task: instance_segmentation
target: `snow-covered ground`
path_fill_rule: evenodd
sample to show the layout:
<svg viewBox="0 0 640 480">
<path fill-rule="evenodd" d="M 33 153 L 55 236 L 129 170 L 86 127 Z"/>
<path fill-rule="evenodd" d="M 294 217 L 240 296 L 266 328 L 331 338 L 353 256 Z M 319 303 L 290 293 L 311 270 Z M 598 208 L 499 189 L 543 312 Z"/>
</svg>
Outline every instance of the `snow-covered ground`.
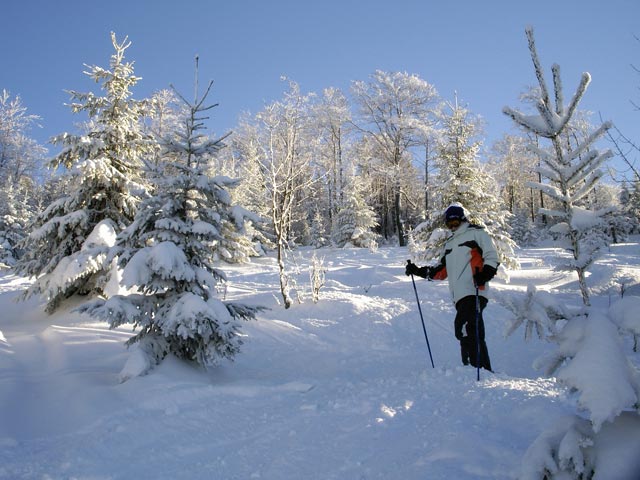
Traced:
<svg viewBox="0 0 640 480">
<path fill-rule="evenodd" d="M 411 282 L 403 273 L 408 254 L 405 248 L 380 248 L 376 253 L 360 249 L 315 251 L 328 269 L 318 304 L 311 302 L 308 267 L 314 250 L 296 250 L 298 296 L 303 300 L 286 311 L 280 304 L 275 260 L 265 257 L 247 265 L 224 267 L 229 279 L 226 298 L 269 307 L 256 321 L 244 324 L 245 344 L 236 359 L 208 371 L 168 358 L 148 375 L 121 383 L 117 380 L 129 354 L 123 343 L 131 333 L 128 329 L 110 330 L 105 325 L 67 309 L 48 317 L 38 301 L 14 302 L 27 282 L 6 272 L 0 276 L 0 479 L 230 479 L 379 479 L 392 480 L 431 479 L 516 479 L 524 452 L 544 429 L 577 410 L 574 397 L 532 368 L 533 360 L 552 347 L 543 341 L 524 342 L 522 330 L 504 338 L 511 314 L 493 300 L 485 312 L 491 361 L 497 373 L 481 372 L 480 383 L 473 368 L 460 366 L 458 345 L 453 335 L 453 311 L 446 283 L 416 280 L 435 365 L 432 369 Z M 552 271 L 562 252 L 551 247 L 520 250 L 522 269 L 492 282 L 496 297 L 506 290 L 524 290 L 529 282 L 551 292 L 567 303 L 580 304 L 575 274 Z M 633 285 L 640 281 L 639 243 L 613 246 L 594 267 L 590 279 L 596 306 L 606 308 L 619 294 L 620 284 Z M 628 344 L 628 352 L 636 366 L 640 365 L 640 354 L 634 354 Z"/>
</svg>

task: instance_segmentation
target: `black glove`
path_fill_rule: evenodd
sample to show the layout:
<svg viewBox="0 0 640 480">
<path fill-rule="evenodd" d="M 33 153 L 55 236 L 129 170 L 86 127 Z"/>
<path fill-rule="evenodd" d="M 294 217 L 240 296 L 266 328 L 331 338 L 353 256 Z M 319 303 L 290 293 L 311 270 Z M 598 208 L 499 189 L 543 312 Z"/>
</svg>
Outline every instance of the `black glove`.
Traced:
<svg viewBox="0 0 640 480">
<path fill-rule="evenodd" d="M 477 272 L 473 277 L 475 285 L 479 287 L 483 286 L 493 278 L 497 272 L 496 268 L 492 267 L 489 265 L 484 265 L 482 270 Z"/>
<path fill-rule="evenodd" d="M 413 263 L 409 260 L 407 260 L 407 263 L 405 273 L 408 276 L 413 275 L 417 275 L 419 272 L 419 267 Z"/>
<path fill-rule="evenodd" d="M 406 276 L 413 275 L 418 276 L 423 278 L 427 278 L 430 273 L 431 268 L 426 266 L 424 267 L 419 267 L 411 262 L 410 260 L 407 260 L 407 264 L 405 272 Z"/>
</svg>

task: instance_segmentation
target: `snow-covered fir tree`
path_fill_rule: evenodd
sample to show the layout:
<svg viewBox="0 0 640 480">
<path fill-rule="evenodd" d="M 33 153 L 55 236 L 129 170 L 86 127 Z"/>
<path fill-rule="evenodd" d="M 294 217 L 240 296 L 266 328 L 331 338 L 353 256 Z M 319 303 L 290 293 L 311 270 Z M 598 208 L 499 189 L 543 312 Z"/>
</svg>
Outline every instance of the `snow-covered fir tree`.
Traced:
<svg viewBox="0 0 640 480">
<path fill-rule="evenodd" d="M 530 218 L 528 209 L 516 209 L 510 221 L 510 236 L 519 246 L 528 246 L 535 245 L 540 240 L 541 236 L 536 225 Z"/>
<path fill-rule="evenodd" d="M 444 130 L 442 140 L 438 147 L 437 165 L 438 165 L 437 179 L 434 185 L 435 198 L 439 199 L 439 204 L 434 206 L 436 213 L 417 227 L 413 233 L 416 250 L 413 255 L 422 260 L 439 259 L 442 255 L 442 249 L 448 235 L 442 229 L 444 211 L 449 205 L 457 203 L 463 206 L 471 223 L 484 227 L 495 243 L 501 264 L 509 268 L 517 268 L 514 250 L 515 244 L 509 234 L 509 213 L 503 206 L 501 199 L 496 195 L 497 189 L 494 181 L 485 171 L 477 158 L 481 143 L 477 138 L 478 121 L 471 118 L 469 110 L 458 104 L 457 99 L 455 103 L 449 105 L 451 113 L 443 117 Z"/>
<path fill-rule="evenodd" d="M 311 228 L 310 232 L 311 240 L 312 245 L 316 248 L 321 248 L 326 246 L 330 244 L 330 239 L 327 233 L 328 229 L 326 225 L 326 221 L 325 216 L 319 209 L 315 209 L 313 213 L 313 218 L 311 222 Z"/>
<path fill-rule="evenodd" d="M 532 187 L 540 190 L 559 204 L 559 209 L 544 209 L 540 212 L 559 221 L 554 228 L 555 232 L 567 240 L 567 248 L 573 253 L 573 261 L 567 266 L 576 270 L 584 304 L 589 305 L 589 292 L 586 280 L 586 272 L 597 256 L 598 250 L 606 243 L 601 233 L 604 229 L 602 217 L 610 211 L 605 208 L 598 211 L 585 208 L 584 202 L 604 173 L 598 168 L 613 154 L 609 151 L 600 154 L 593 146 L 594 142 L 602 136 L 611 126 L 610 122 L 605 123 L 575 146 L 567 138 L 570 132 L 570 121 L 591 80 L 589 73 L 584 73 L 576 92 L 568 106 L 564 105 L 564 96 L 560 74 L 560 68 L 556 63 L 552 66 L 554 93 L 553 99 L 546 84 L 543 70 L 536 51 L 532 28 L 527 28 L 529 47 L 540 89 L 540 96 L 536 104 L 539 114 L 533 117 L 505 106 L 504 112 L 526 130 L 550 141 L 553 148 L 546 150 L 535 146 L 531 147 L 540 157 L 543 164 L 539 170 L 543 177 L 549 180 L 549 183 L 535 182 L 529 183 Z"/>
<path fill-rule="evenodd" d="M 350 247 L 373 248 L 377 247 L 377 236 L 373 230 L 378 224 L 374 210 L 366 203 L 366 186 L 361 176 L 352 174 L 349 179 L 343 191 L 343 199 L 339 204 L 338 211 L 334 225 L 334 230 L 333 234 L 334 242 L 338 247 Z"/>
<path fill-rule="evenodd" d="M 241 225 L 225 220 L 221 222 L 220 229 L 221 236 L 214 241 L 212 252 L 214 259 L 230 263 L 242 263 L 249 262 L 251 257 L 255 257 L 261 254 L 252 240 L 252 229 L 248 229 L 246 224 L 253 225 L 258 224 L 261 220 L 256 216 L 251 214 L 250 218 L 245 218 Z"/>
<path fill-rule="evenodd" d="M 24 225 L 13 215 L 4 215 L 0 217 L 0 270 L 6 268 L 14 267 L 20 255 L 17 246 L 23 238 Z"/>
<path fill-rule="evenodd" d="M 25 222 L 23 219 L 28 219 L 28 211 L 26 207 L 26 198 L 20 194 L 14 186 L 13 181 L 9 179 L 8 184 L 4 188 L 0 190 L 0 269 L 5 268 L 14 267 L 18 259 L 21 255 L 19 245 L 24 238 Z"/>
<path fill-rule="evenodd" d="M 104 243 L 105 239 L 112 238 L 130 223 L 134 216 L 139 199 L 145 192 L 140 183 L 141 160 L 149 150 L 149 141 L 141 132 L 141 118 L 145 113 L 146 103 L 132 98 L 131 88 L 140 80 L 134 74 L 133 63 L 124 61 L 125 52 L 131 44 L 126 37 L 121 43 L 112 32 L 111 40 L 115 50 L 108 69 L 97 66 L 90 67 L 87 75 L 104 89 L 104 96 L 98 96 L 93 93 L 70 92 L 72 99 L 71 108 L 74 113 L 85 112 L 89 115 L 88 132 L 80 135 L 65 133 L 53 138 L 53 142 L 62 146 L 62 151 L 50 162 L 53 169 L 64 167 L 72 179 L 68 184 L 72 190 L 54 201 L 34 219 L 30 233 L 23 243 L 24 255 L 16 266 L 18 273 L 36 278 L 24 295 L 42 294 L 47 300 L 46 311 L 52 312 L 66 299 L 75 294 L 102 293 L 109 267 L 105 262 L 110 245 Z M 103 230 L 111 231 L 107 236 Z"/>
<path fill-rule="evenodd" d="M 229 253 L 220 250 L 234 250 L 229 237 L 223 237 L 232 224 L 240 231 L 246 217 L 253 217 L 251 213 L 230 203 L 229 190 L 240 182 L 225 176 L 209 177 L 207 173 L 209 159 L 223 147 L 223 138 L 213 139 L 199 132 L 204 128 L 204 113 L 212 107 L 203 105 L 211 87 L 211 82 L 204 95 L 190 103 L 182 97 L 190 112 L 182 131 L 164 142 L 164 157 L 172 160 L 166 164 L 173 174 L 157 178 L 155 193 L 143 201 L 132 224 L 118 236 L 114 253 L 122 270 L 122 284 L 129 292 L 90 302 L 79 309 L 109 322 L 112 328 L 131 322 L 138 331 L 129 341 L 129 345 L 138 344 L 137 355 L 143 358 L 137 371 L 125 367 L 124 377 L 143 373 L 159 362 L 169 353 L 204 366 L 216 365 L 221 358 L 231 358 L 238 352 L 241 344 L 239 319 L 252 319 L 260 308 L 221 300 L 215 288 L 226 279 L 224 273 L 214 265 L 214 258 L 226 257 Z"/>
<path fill-rule="evenodd" d="M 529 448 L 523 458 L 521 478 L 525 480 L 580 479 L 606 478 L 606 472 L 598 471 L 597 449 L 615 437 L 626 438 L 640 434 L 632 425 L 637 424 L 640 401 L 640 376 L 622 348 L 620 333 L 640 334 L 640 323 L 635 312 L 640 305 L 637 297 L 627 296 L 615 302 L 607 312 L 595 311 L 560 303 L 553 294 L 538 290 L 530 284 L 525 295 L 514 293 L 501 295 L 496 299 L 514 313 L 513 321 L 507 332 L 508 336 L 522 326 L 526 340 L 532 338 L 534 333 L 540 338 L 557 344 L 550 352 L 536 360 L 535 367 L 554 377 L 576 395 L 581 412 L 542 432 Z"/>
<path fill-rule="evenodd" d="M 615 244 L 625 242 L 638 226 L 636 220 L 629 210 L 627 202 L 621 203 L 623 195 L 622 190 L 618 186 L 607 184 L 599 184 L 597 188 L 593 191 L 589 202 L 590 208 L 597 210 L 609 209 L 609 212 L 603 215 L 604 232 L 607 236 L 609 241 Z"/>
<path fill-rule="evenodd" d="M 636 312 L 631 322 L 621 314 L 633 310 L 633 304 L 623 297 L 606 312 L 590 306 L 585 279 L 586 268 L 595 260 L 595 253 L 602 240 L 604 210 L 593 212 L 578 204 L 586 199 L 602 174 L 597 168 L 610 154 L 600 154 L 591 148 L 592 143 L 609 128 L 606 123 L 574 149 L 563 136 L 591 77 L 585 73 L 569 107 L 565 109 L 558 65 L 554 65 L 555 108 L 552 104 L 535 47 L 532 27 L 527 27 L 526 33 L 541 95 L 537 104 L 540 116 L 526 116 L 509 108 L 503 110 L 519 124 L 552 142 L 551 152 L 535 149 L 547 166 L 540 171 L 553 183 L 536 185 L 561 206 L 560 210 L 545 210 L 546 214 L 561 219 L 560 230 L 569 240 L 573 268 L 578 272 L 582 301 L 580 306 L 561 304 L 548 292 L 538 292 L 532 284 L 524 298 L 515 293 L 503 296 L 498 300 L 515 314 L 509 334 L 524 324 L 526 338 L 531 337 L 534 329 L 538 336 L 557 344 L 550 352 L 536 361 L 535 367 L 554 377 L 576 396 L 580 412 L 542 432 L 525 454 L 520 477 L 524 480 L 608 478 L 606 471 L 599 470 L 597 450 L 612 439 L 638 437 L 640 432 L 637 428 L 640 402 L 640 376 L 625 352 L 620 336 L 621 331 L 640 332 Z"/>
<path fill-rule="evenodd" d="M 640 187 L 640 182 L 636 182 L 634 187 L 631 190 L 625 181 L 620 188 L 617 205 L 618 205 L 619 216 L 614 212 L 608 216 L 609 222 L 612 228 L 618 232 L 623 232 L 623 239 L 629 235 L 639 233 L 640 231 L 640 192 L 638 187 Z M 615 235 L 611 236 L 615 244 L 618 240 Z"/>
</svg>

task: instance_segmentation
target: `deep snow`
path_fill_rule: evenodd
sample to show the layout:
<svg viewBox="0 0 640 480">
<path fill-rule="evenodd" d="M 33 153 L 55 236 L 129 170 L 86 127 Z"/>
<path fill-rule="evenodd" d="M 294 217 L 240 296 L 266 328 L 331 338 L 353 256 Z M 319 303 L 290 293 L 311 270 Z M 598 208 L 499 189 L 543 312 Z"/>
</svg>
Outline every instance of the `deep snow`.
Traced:
<svg viewBox="0 0 640 480">
<path fill-rule="evenodd" d="M 299 302 L 287 311 L 280 305 L 276 264 L 272 258 L 255 259 L 250 265 L 222 266 L 229 278 L 225 298 L 270 307 L 255 321 L 243 325 L 245 345 L 236 360 L 206 371 L 170 357 L 147 375 L 120 384 L 118 378 L 130 353 L 122 343 L 131 335 L 130 329 L 108 330 L 107 325 L 66 309 L 48 317 L 41 301 L 14 302 L 28 282 L 7 272 L 0 275 L 0 478 L 7 479 L 322 479 L 358 480 L 363 479 L 516 479 L 524 453 L 541 432 L 576 411 L 576 397 L 532 368 L 533 361 L 552 347 L 543 341 L 524 342 L 522 330 L 505 339 L 511 313 L 492 300 L 485 313 L 489 351 L 496 373 L 481 372 L 481 381 L 476 383 L 476 370 L 460 365 L 458 346 L 453 334 L 453 311 L 446 282 L 416 281 L 436 369 L 431 367 L 411 280 L 403 274 L 408 252 L 403 248 L 381 248 L 375 252 L 359 249 L 300 249 L 294 253 Z M 507 290 L 524 291 L 529 282 L 570 304 L 581 302 L 574 273 L 551 270 L 563 254 L 555 248 L 534 248 L 518 251 L 522 269 L 491 282 L 496 296 Z M 630 286 L 640 282 L 637 242 L 614 246 L 595 266 L 589 279 L 595 305 L 604 309 L 619 296 L 620 283 Z M 314 253 L 325 260 L 326 281 L 316 305 L 311 300 L 308 266 Z M 635 365 L 640 365 L 640 354 L 632 353 L 630 339 L 625 346 Z"/>
</svg>

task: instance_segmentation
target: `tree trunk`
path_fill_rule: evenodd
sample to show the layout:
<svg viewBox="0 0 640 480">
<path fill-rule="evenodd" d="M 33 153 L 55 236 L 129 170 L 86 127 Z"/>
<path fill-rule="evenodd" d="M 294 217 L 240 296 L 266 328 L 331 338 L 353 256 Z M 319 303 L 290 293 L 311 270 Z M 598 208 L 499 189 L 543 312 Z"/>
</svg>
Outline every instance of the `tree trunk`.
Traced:
<svg viewBox="0 0 640 480">
<path fill-rule="evenodd" d="M 586 269 L 578 265 L 576 265 L 575 269 L 577 273 L 578 277 L 579 286 L 582 296 L 584 306 L 590 306 L 590 296 L 586 280 Z M 573 250 L 573 256 L 575 261 L 577 262 L 580 256 L 580 245 L 577 233 L 571 229 L 569 235 Z"/>
<path fill-rule="evenodd" d="M 291 298 L 289 294 L 288 281 L 288 277 L 285 271 L 284 255 L 284 251 L 285 247 L 282 239 L 278 234 L 277 247 L 277 260 L 279 271 L 280 290 L 282 295 L 285 309 L 289 309 L 292 304 Z"/>
<path fill-rule="evenodd" d="M 588 287 L 586 282 L 585 269 L 577 267 L 576 269 L 578 276 L 579 285 L 583 300 L 584 306 L 590 306 L 590 296 Z"/>
<path fill-rule="evenodd" d="M 398 235 L 399 246 L 402 247 L 406 245 L 404 232 L 402 223 L 401 218 L 401 198 L 399 189 L 399 185 L 395 194 L 394 203 L 394 210 L 395 222 Z"/>
<path fill-rule="evenodd" d="M 429 197 L 428 193 L 429 185 L 429 142 L 426 142 L 425 147 L 425 187 L 424 191 L 425 195 L 425 218 L 429 220 Z"/>
</svg>

